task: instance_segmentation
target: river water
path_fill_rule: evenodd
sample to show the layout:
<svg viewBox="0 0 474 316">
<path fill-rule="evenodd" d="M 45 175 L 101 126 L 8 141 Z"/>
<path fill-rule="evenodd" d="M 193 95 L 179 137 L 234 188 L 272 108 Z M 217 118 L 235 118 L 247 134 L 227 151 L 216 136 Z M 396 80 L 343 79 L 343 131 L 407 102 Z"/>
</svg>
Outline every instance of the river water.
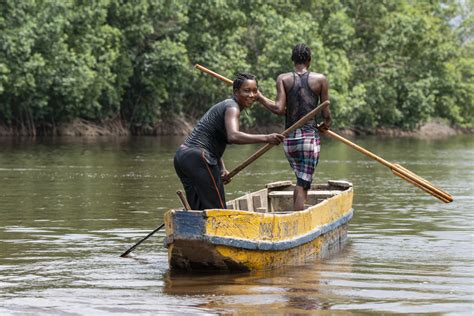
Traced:
<svg viewBox="0 0 474 316">
<path fill-rule="evenodd" d="M 314 313 L 327 315 L 425 313 L 440 315 L 472 315 L 474 308 L 474 253 L 473 249 L 474 185 L 474 138 L 469 134 L 441 140 L 378 138 L 373 137 L 357 138 L 355 142 L 391 162 L 400 164 L 454 195 L 454 203 L 445 204 L 391 174 L 390 170 L 337 141 L 323 138 L 321 159 L 316 173 L 317 183 L 332 179 L 350 180 L 354 186 L 354 216 L 349 227 L 349 239 L 344 248 L 323 259 L 313 260 L 304 265 L 286 267 L 272 271 L 222 275 L 176 275 L 169 272 L 166 251 L 162 244 L 165 233 L 161 230 L 134 250 L 129 259 L 118 256 L 161 224 L 164 212 L 180 205 L 175 191 L 181 187 L 172 167 L 173 153 L 183 138 L 146 137 L 119 139 L 0 139 L 0 315 L 95 315 L 122 314 L 173 315 L 260 314 L 275 315 Z M 238 175 L 226 188 L 227 200 L 260 188 L 266 183 L 294 178 L 280 146 L 270 151 Z M 235 146 L 229 146 L 224 158 L 229 169 L 236 166 L 259 147 L 255 145 Z"/>
</svg>

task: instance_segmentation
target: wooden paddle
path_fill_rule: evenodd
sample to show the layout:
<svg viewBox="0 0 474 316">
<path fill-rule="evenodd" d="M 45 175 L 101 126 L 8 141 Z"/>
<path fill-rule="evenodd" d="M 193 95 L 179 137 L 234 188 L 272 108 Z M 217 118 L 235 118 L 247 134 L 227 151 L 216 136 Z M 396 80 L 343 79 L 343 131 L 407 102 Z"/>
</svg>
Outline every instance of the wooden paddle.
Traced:
<svg viewBox="0 0 474 316">
<path fill-rule="evenodd" d="M 369 151 L 359 146 L 345 138 L 329 130 L 320 130 L 321 132 L 330 136 L 348 145 L 358 151 L 382 164 L 391 169 L 393 173 L 408 182 L 413 184 L 428 193 L 434 196 L 444 202 L 448 203 L 453 201 L 453 197 L 448 193 L 434 186 L 429 182 L 407 169 L 398 164 L 393 164 L 389 162 Z"/>
<path fill-rule="evenodd" d="M 165 224 L 164 223 L 151 232 L 146 236 L 122 254 L 121 253 L 120 257 L 125 257 L 132 252 L 135 248 L 154 234 L 162 228 L 163 228 Z M 190 210 L 189 204 L 187 202 L 182 192 L 181 191 L 177 191 L 177 194 L 181 201 L 185 210 Z"/>
<path fill-rule="evenodd" d="M 393 164 L 376 155 L 341 136 L 327 129 L 320 129 L 321 132 L 334 138 L 348 145 L 358 151 L 386 166 L 391 169 L 394 174 L 437 198 L 445 203 L 449 203 L 453 201 L 453 197 L 448 193 L 434 186 L 429 182 L 407 169 L 398 164 Z M 196 64 L 195 67 L 203 72 L 207 73 L 216 78 L 221 80 L 230 85 L 233 84 L 231 80 L 220 75 L 210 70 L 203 66 Z"/>
</svg>

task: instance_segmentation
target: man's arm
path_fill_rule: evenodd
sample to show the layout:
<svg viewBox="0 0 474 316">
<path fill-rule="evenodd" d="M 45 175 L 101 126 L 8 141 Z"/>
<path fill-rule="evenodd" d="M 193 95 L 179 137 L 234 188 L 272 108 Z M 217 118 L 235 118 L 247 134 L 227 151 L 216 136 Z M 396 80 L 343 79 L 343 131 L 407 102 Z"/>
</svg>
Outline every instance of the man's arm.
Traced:
<svg viewBox="0 0 474 316">
<path fill-rule="evenodd" d="M 271 100 L 266 97 L 258 90 L 257 101 L 272 112 L 278 115 L 284 115 L 286 110 L 286 94 L 283 83 L 283 75 L 279 75 L 277 79 L 276 86 L 277 94 L 275 102 Z"/>
<path fill-rule="evenodd" d="M 274 133 L 266 135 L 264 134 L 250 134 L 239 131 L 239 124 L 240 112 L 237 108 L 231 107 L 227 109 L 225 115 L 225 122 L 227 137 L 229 143 L 238 144 L 266 143 L 270 143 L 276 145 L 283 141 L 284 136 L 280 134 Z"/>
</svg>

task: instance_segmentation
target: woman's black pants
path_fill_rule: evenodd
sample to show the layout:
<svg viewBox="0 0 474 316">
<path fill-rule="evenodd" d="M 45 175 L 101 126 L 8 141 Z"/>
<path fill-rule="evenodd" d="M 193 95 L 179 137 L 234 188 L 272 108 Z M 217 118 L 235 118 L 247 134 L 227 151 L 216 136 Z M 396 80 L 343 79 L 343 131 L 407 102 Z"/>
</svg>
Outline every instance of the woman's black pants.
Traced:
<svg viewBox="0 0 474 316">
<path fill-rule="evenodd" d="M 186 197 L 192 210 L 199 210 L 220 208 L 226 208 L 225 195 L 223 183 L 220 174 L 220 169 L 218 164 L 209 164 L 202 149 L 198 148 L 189 147 L 182 145 L 177 151 L 174 158 L 174 165 L 176 172 L 182 183 L 186 193 Z"/>
</svg>

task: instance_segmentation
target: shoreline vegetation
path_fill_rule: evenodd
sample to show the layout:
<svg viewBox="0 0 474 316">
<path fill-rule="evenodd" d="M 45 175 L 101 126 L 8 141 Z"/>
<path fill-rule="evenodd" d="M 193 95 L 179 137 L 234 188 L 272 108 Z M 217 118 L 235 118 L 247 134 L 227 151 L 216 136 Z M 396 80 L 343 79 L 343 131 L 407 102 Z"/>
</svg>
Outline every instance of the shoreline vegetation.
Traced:
<svg viewBox="0 0 474 316">
<path fill-rule="evenodd" d="M 295 44 L 304 43 L 311 47 L 313 59 L 309 70 L 323 74 L 328 78 L 333 130 L 344 134 L 401 136 L 420 135 L 449 135 L 474 129 L 474 45 L 472 27 L 474 1 L 366 1 L 344 0 L 324 2 L 314 0 L 304 1 L 183 1 L 144 0 L 136 3 L 118 0 L 93 2 L 69 1 L 26 1 L 0 0 L 0 127 L 0 135 L 22 136 L 183 135 L 193 127 L 195 122 L 211 105 L 228 97 L 232 90 L 221 82 L 195 69 L 194 64 L 200 64 L 228 78 L 233 78 L 240 72 L 252 73 L 258 78 L 259 88 L 267 98 L 275 99 L 277 76 L 294 68 L 290 56 Z M 241 116 L 242 129 L 282 131 L 282 118 L 271 115 L 264 107 L 254 106 Z"/>
<path fill-rule="evenodd" d="M 180 117 L 175 117 L 166 121 L 162 121 L 158 123 L 152 128 L 142 129 L 137 133 L 127 127 L 125 122 L 118 118 L 105 121 L 100 124 L 81 119 L 76 119 L 72 122 L 68 124 L 63 124 L 53 129 L 43 130 L 38 130 L 36 134 L 31 136 L 31 131 L 26 129 L 16 129 L 0 126 L 0 137 L 28 137 L 33 138 L 37 136 L 56 137 L 84 137 L 88 138 L 101 137 L 147 136 L 185 136 L 190 132 L 197 122 L 196 119 L 184 119 Z M 389 127 L 369 128 L 361 127 L 339 128 L 332 128 L 332 130 L 341 135 L 347 137 L 367 136 L 371 135 L 385 137 L 409 137 L 426 138 L 430 139 L 435 138 L 443 138 L 461 134 L 474 134 L 474 128 L 469 128 L 457 126 L 453 126 L 444 120 L 440 119 L 434 119 L 414 129 L 409 130 L 396 127 Z M 279 132 L 283 130 L 283 124 L 274 123 L 261 126 L 243 127 L 242 130 L 254 133 L 264 133 Z"/>
</svg>

